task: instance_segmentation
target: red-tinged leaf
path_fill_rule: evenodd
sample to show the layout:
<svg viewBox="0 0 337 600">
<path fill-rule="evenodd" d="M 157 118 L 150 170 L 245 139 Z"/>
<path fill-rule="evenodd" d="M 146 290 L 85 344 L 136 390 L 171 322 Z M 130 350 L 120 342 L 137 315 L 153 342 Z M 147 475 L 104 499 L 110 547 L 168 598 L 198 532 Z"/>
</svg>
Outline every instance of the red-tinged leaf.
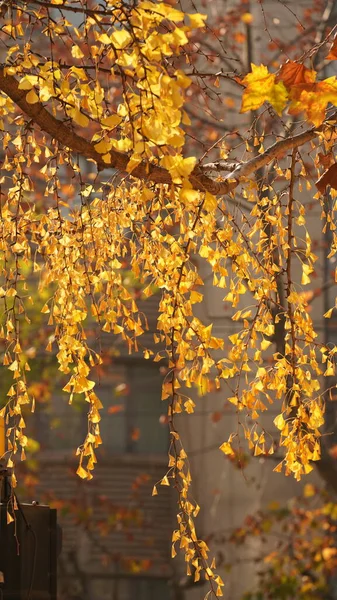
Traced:
<svg viewBox="0 0 337 600">
<path fill-rule="evenodd" d="M 332 446 L 329 450 L 329 453 L 332 458 L 337 459 L 337 445 Z"/>
<path fill-rule="evenodd" d="M 326 56 L 326 60 L 337 60 L 337 36 L 336 36 L 330 48 L 329 54 Z"/>
<path fill-rule="evenodd" d="M 213 413 L 212 412 L 211 419 L 213 423 L 215 423 L 219 422 L 221 420 L 222 416 L 222 412 L 218 411 L 217 411 Z"/>
<path fill-rule="evenodd" d="M 323 194 L 326 192 L 327 185 L 336 190 L 337 190 L 337 163 L 335 163 L 323 173 L 323 174 L 316 182 L 316 186 L 320 193 Z"/>
<path fill-rule="evenodd" d="M 131 432 L 131 437 L 132 441 L 138 441 L 140 437 L 140 429 L 135 427 L 134 427 Z"/>
<path fill-rule="evenodd" d="M 282 82 L 289 88 L 295 85 L 314 82 L 316 78 L 316 72 L 308 69 L 302 64 L 297 63 L 293 61 L 287 61 L 281 68 L 277 76 L 277 80 Z"/>
<path fill-rule="evenodd" d="M 114 405 L 109 407 L 107 411 L 109 415 L 110 414 L 116 414 L 121 412 L 124 411 L 124 405 L 120 404 L 118 405 Z"/>
<path fill-rule="evenodd" d="M 333 152 L 330 152 L 326 154 L 324 154 L 320 152 L 318 155 L 319 159 L 319 163 L 326 169 L 332 165 L 333 163 L 334 165 L 334 157 L 332 153 Z"/>
<path fill-rule="evenodd" d="M 335 104 L 337 95 L 337 82 L 335 77 L 330 77 L 322 81 L 296 84 L 289 88 L 291 103 L 288 110 L 289 114 L 294 115 L 305 113 L 308 120 L 309 120 L 317 126 L 321 125 L 325 117 L 325 112 L 329 103 Z"/>
</svg>

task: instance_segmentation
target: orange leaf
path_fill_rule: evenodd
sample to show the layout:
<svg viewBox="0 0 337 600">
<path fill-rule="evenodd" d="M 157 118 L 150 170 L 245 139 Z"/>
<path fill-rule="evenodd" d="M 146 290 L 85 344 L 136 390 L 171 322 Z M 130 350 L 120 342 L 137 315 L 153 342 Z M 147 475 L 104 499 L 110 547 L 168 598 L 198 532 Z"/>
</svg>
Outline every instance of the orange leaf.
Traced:
<svg viewBox="0 0 337 600">
<path fill-rule="evenodd" d="M 131 432 L 131 437 L 132 441 L 138 441 L 140 437 L 140 429 L 138 428 L 133 428 Z"/>
<path fill-rule="evenodd" d="M 334 76 L 319 82 L 302 83 L 295 85 L 290 88 L 290 96 L 292 101 L 289 110 L 289 114 L 296 115 L 305 112 L 308 119 L 314 123 L 314 125 L 319 126 L 324 120 L 326 108 L 329 103 L 336 105 L 337 103 L 337 81 Z"/>
<path fill-rule="evenodd" d="M 297 63 L 293 61 L 287 61 L 281 68 L 279 73 L 276 78 L 278 82 L 282 80 L 286 87 L 291 87 L 295 85 L 306 83 L 311 83 L 315 81 L 316 77 L 316 72 L 308 69 L 304 65 Z"/>
<path fill-rule="evenodd" d="M 13 516 L 8 512 L 10 511 L 7 511 L 7 525 L 14 521 L 14 520 Z"/>
<path fill-rule="evenodd" d="M 337 60 L 337 38 L 336 36 L 330 48 L 329 54 L 327 55 L 326 60 Z"/>
<path fill-rule="evenodd" d="M 220 421 L 222 417 L 222 412 L 218 411 L 216 411 L 211 415 L 211 419 L 213 423 L 216 423 Z"/>
<path fill-rule="evenodd" d="M 332 446 L 329 450 L 329 454 L 332 458 L 337 459 L 337 445 Z"/>
<path fill-rule="evenodd" d="M 323 173 L 323 174 L 316 182 L 316 186 L 320 193 L 324 194 L 328 185 L 337 191 L 337 163 L 335 163 Z"/>
<path fill-rule="evenodd" d="M 246 35 L 241 32 L 238 32 L 234 34 L 234 38 L 237 43 L 244 43 L 246 40 Z"/>
<path fill-rule="evenodd" d="M 334 162 L 334 157 L 331 151 L 329 153 L 325 154 L 321 153 L 321 151 L 318 155 L 319 159 L 319 164 L 325 168 L 326 169 L 331 166 Z"/>
<path fill-rule="evenodd" d="M 107 411 L 109 415 L 110 414 L 116 414 L 123 411 L 124 409 L 124 405 L 120 404 L 118 405 L 114 405 L 109 407 Z"/>
</svg>

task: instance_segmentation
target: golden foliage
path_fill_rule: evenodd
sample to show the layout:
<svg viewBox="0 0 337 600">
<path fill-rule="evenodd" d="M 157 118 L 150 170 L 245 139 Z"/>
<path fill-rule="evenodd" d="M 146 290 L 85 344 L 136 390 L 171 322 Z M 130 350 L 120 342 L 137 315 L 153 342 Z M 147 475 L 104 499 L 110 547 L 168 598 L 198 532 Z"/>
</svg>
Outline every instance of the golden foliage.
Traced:
<svg viewBox="0 0 337 600">
<path fill-rule="evenodd" d="M 200 508 L 190 495 L 191 476 L 188 459 L 176 426 L 175 414 L 194 412 L 193 387 L 204 393 L 228 385 L 230 403 L 251 417 L 252 425 L 244 425 L 244 434 L 254 455 L 274 453 L 273 443 L 259 429 L 258 416 L 274 401 L 281 411 L 274 421 L 285 457 L 277 468 L 300 479 L 320 457 L 319 430 L 324 421 L 324 378 L 334 374 L 334 349 L 318 341 L 302 286 L 310 283 L 316 259 L 306 224 L 306 209 L 297 196 L 300 186 L 307 184 L 306 167 L 290 134 L 286 150 L 292 150 L 292 159 L 282 158 L 284 139 L 276 137 L 273 153 L 264 150 L 264 131 L 254 145 L 259 147 L 260 161 L 247 138 L 246 165 L 228 175 L 227 195 L 212 193 L 214 180 L 206 175 L 195 156 L 190 156 L 186 142 L 188 91 L 193 82 L 180 65 L 193 31 L 205 25 L 205 14 L 186 14 L 168 4 L 143 0 L 134 7 L 114 0 L 105 15 L 88 9 L 81 27 L 77 28 L 60 13 L 59 19 L 49 20 L 43 2 L 32 10 L 16 8 L 14 21 L 8 21 L 1 31 L 11 35 L 0 81 L 0 107 L 3 157 L 0 232 L 3 320 L 1 337 L 5 344 L 3 364 L 12 374 L 13 379 L 3 413 L 6 417 L 8 467 L 27 444 L 22 406 L 35 403 L 28 390 L 29 353 L 22 340 L 21 329 L 28 321 L 27 306 L 31 301 L 31 272 L 40 274 L 40 291 L 50 295 L 42 310 L 51 333 L 48 351 L 55 347 L 60 371 L 68 377 L 64 390 L 72 403 L 73 394 L 81 394 L 88 407 L 88 434 L 77 452 L 79 459 L 78 476 L 91 480 L 100 438 L 100 401 L 89 373 L 102 360 L 85 333 L 89 319 L 94 319 L 101 331 L 122 337 L 129 352 L 142 352 L 145 359 L 164 360 L 168 367 L 161 398 L 167 402 L 171 441 L 168 472 L 157 485 L 174 486 L 179 494 L 178 526 L 173 535 L 173 557 L 178 544 L 185 553 L 188 574 L 193 566 L 196 582 L 203 569 L 219 597 L 223 582 L 208 563 L 208 547 L 196 534 L 194 520 Z M 301 114 L 315 126 L 299 144 L 312 140 L 312 159 L 320 175 L 319 147 L 333 153 L 335 137 L 325 115 L 327 104 L 337 105 L 337 84 L 334 76 L 316 83 L 316 72 L 296 63 L 286 63 L 277 74 L 257 65 L 241 81 L 244 89 L 241 112 L 256 111 L 267 102 L 278 113 Z M 214 287 L 223 290 L 223 302 L 235 310 L 232 319 L 241 325 L 225 340 L 213 335 L 212 324 L 201 318 L 198 305 L 204 301 L 202 267 L 211 272 Z M 126 265 L 141 286 L 143 299 L 159 292 L 159 313 L 154 341 L 159 347 L 156 355 L 140 341 L 148 325 L 123 275 Z M 262 188 L 253 173 L 274 160 L 274 182 L 265 179 Z M 333 209 L 321 215 L 333 238 L 330 257 L 337 248 Z M 47 47 L 43 57 L 28 28 L 38 27 Z M 47 44 L 58 46 L 64 37 L 64 56 L 56 61 Z M 280 321 L 283 327 L 282 342 L 275 353 L 272 347 Z M 228 456 L 234 455 L 233 436 L 220 447 Z M 240 205 L 242 197 L 252 209 L 242 216 Z M 123 168 L 126 178 L 111 172 L 110 167 Z M 222 167 L 220 162 L 212 169 L 221 180 Z M 252 16 L 246 12 L 242 21 L 249 25 Z M 300 271 L 299 280 L 294 274 L 293 264 Z"/>
</svg>

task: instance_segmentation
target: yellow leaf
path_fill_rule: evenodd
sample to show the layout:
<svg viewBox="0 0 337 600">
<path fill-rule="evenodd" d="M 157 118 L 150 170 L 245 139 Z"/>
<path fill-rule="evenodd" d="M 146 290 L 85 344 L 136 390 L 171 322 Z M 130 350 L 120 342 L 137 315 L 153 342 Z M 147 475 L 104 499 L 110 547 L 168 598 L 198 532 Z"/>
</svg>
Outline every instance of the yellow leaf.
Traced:
<svg viewBox="0 0 337 600">
<path fill-rule="evenodd" d="M 16 360 L 7 368 L 12 371 L 17 371 L 19 366 L 17 360 Z"/>
<path fill-rule="evenodd" d="M 74 109 L 71 114 L 72 117 L 75 122 L 82 127 L 87 127 L 89 124 L 89 118 L 79 110 L 78 109 Z"/>
<path fill-rule="evenodd" d="M 18 88 L 21 89 L 31 90 L 33 86 L 38 84 L 38 78 L 35 76 L 31 76 L 25 75 L 27 76 L 23 77 L 19 83 Z"/>
<path fill-rule="evenodd" d="M 252 13 L 246 12 L 241 15 L 241 21 L 246 24 L 250 24 L 254 21 Z"/>
<path fill-rule="evenodd" d="M 13 297 L 17 295 L 17 292 L 15 288 L 9 288 L 6 292 L 6 297 Z"/>
<path fill-rule="evenodd" d="M 184 159 L 181 155 L 171 156 L 166 155 L 162 158 L 161 163 L 170 173 L 174 182 L 180 183 L 182 178 L 186 178 L 190 175 L 194 168 L 196 163 L 196 158 L 192 157 Z"/>
<path fill-rule="evenodd" d="M 114 114 L 103 118 L 101 121 L 101 125 L 107 128 L 112 129 L 121 123 L 122 119 L 122 117 L 116 114 Z"/>
<path fill-rule="evenodd" d="M 85 391 L 89 391 L 93 389 L 95 385 L 95 382 L 91 380 L 86 379 L 86 377 L 82 376 L 78 376 L 75 381 L 73 389 L 74 393 L 81 393 Z"/>
<path fill-rule="evenodd" d="M 192 291 L 190 296 L 190 300 L 192 304 L 198 303 L 202 301 L 203 299 L 203 294 L 200 293 L 196 291 Z"/>
<path fill-rule="evenodd" d="M 190 20 L 190 24 L 192 28 L 201 28 L 205 27 L 205 22 L 207 19 L 207 14 L 196 13 L 194 14 L 188 14 Z"/>
<path fill-rule="evenodd" d="M 274 423 L 276 427 L 280 430 L 283 430 L 285 426 L 285 421 L 282 414 L 280 414 L 274 419 Z"/>
<path fill-rule="evenodd" d="M 86 470 L 80 465 L 76 471 L 77 475 L 83 479 L 87 479 L 88 478 L 88 474 Z"/>
<path fill-rule="evenodd" d="M 261 342 L 261 350 L 265 350 L 271 345 L 271 341 L 264 339 Z"/>
<path fill-rule="evenodd" d="M 126 137 L 118 140 L 110 140 L 112 146 L 113 146 L 118 150 L 124 152 L 131 150 L 132 146 L 132 142 L 128 137 L 127 139 Z"/>
<path fill-rule="evenodd" d="M 281 114 L 286 105 L 288 97 L 288 93 L 283 82 L 275 82 L 275 74 L 269 73 L 267 68 L 263 65 L 259 66 L 252 64 L 252 72 L 247 74 L 242 81 L 246 88 L 243 94 L 241 112 L 245 112 L 258 109 L 267 101 L 273 106 L 278 114 Z"/>
<path fill-rule="evenodd" d="M 328 360 L 327 364 L 327 368 L 325 372 L 324 371 L 324 376 L 328 377 L 329 376 L 334 376 L 335 374 L 335 369 L 334 364 L 330 361 Z"/>
<path fill-rule="evenodd" d="M 161 2 L 155 5 L 151 2 L 146 1 L 142 3 L 142 7 L 148 10 L 154 10 L 165 17 L 165 18 L 170 20 L 174 22 L 182 21 L 184 17 L 184 13 L 181 11 L 172 7 L 168 4 Z"/>
<path fill-rule="evenodd" d="M 310 497 L 314 496 L 316 492 L 315 488 L 311 483 L 310 485 L 309 483 L 304 486 L 304 497 Z"/>
<path fill-rule="evenodd" d="M 14 522 L 14 518 L 13 517 L 9 512 L 7 509 L 7 525 L 13 522 Z"/>
<path fill-rule="evenodd" d="M 111 40 L 109 36 L 105 33 L 102 33 L 98 38 L 99 41 L 106 45 L 107 45 L 111 44 Z"/>
<path fill-rule="evenodd" d="M 204 206 L 207 211 L 211 212 L 217 209 L 217 198 L 208 192 L 206 192 L 205 197 Z"/>
<path fill-rule="evenodd" d="M 257 456 L 263 454 L 263 450 L 259 447 L 261 446 L 255 445 L 254 454 L 254 456 Z"/>
<path fill-rule="evenodd" d="M 71 53 L 74 58 L 78 58 L 79 59 L 84 57 L 84 54 L 78 45 L 74 44 L 71 49 Z"/>
<path fill-rule="evenodd" d="M 128 173 L 132 173 L 132 172 L 142 161 L 142 157 L 136 154 L 133 154 L 130 158 L 130 159 L 127 165 L 126 170 Z"/>
<path fill-rule="evenodd" d="M 322 549 L 322 555 L 324 560 L 327 561 L 336 556 L 337 550 L 336 548 L 330 547 L 326 547 Z"/>
<path fill-rule="evenodd" d="M 310 283 L 310 281 L 311 281 L 309 276 L 303 272 L 302 274 L 301 283 L 302 285 L 306 285 Z"/>
<path fill-rule="evenodd" d="M 184 202 L 193 203 L 197 203 L 199 199 L 200 195 L 201 194 L 197 191 L 193 189 L 183 188 L 180 192 L 180 200 Z"/>
<path fill-rule="evenodd" d="M 122 49 L 126 47 L 132 40 L 132 38 L 129 32 L 123 29 L 124 30 L 119 30 L 114 32 L 111 36 L 111 43 L 118 49 Z"/>
<path fill-rule="evenodd" d="M 220 449 L 224 454 L 229 455 L 233 455 L 234 453 L 234 452 L 230 444 L 231 443 L 225 442 L 220 446 Z"/>
<path fill-rule="evenodd" d="M 236 405 L 238 405 L 238 398 L 236 397 L 228 397 L 227 400 L 233 404 Z"/>
<path fill-rule="evenodd" d="M 111 149 L 112 145 L 110 140 L 106 139 L 102 139 L 99 143 L 95 144 L 95 150 L 101 154 L 105 154 L 109 152 Z"/>
<path fill-rule="evenodd" d="M 39 98 L 34 89 L 32 89 L 27 93 L 26 97 L 26 101 L 30 104 L 33 104 L 39 102 Z"/>
</svg>

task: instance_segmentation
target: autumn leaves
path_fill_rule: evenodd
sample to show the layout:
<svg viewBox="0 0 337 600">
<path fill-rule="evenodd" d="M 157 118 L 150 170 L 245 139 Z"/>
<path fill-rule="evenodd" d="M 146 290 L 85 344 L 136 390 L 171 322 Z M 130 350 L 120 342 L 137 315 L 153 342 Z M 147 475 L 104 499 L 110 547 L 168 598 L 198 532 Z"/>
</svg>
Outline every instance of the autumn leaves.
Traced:
<svg viewBox="0 0 337 600">
<path fill-rule="evenodd" d="M 267 101 L 280 116 L 287 106 L 289 115 L 302 115 L 316 126 L 320 126 L 325 118 L 326 107 L 330 104 L 337 105 L 337 83 L 335 75 L 322 81 L 316 81 L 317 75 L 316 71 L 306 68 L 303 64 L 288 60 L 281 68 L 278 74 L 270 73 L 265 65 L 257 66 L 252 63 L 252 72 L 247 74 L 242 80 L 242 84 L 246 86 L 243 94 L 241 112 L 245 112 L 258 109 Z"/>
</svg>

